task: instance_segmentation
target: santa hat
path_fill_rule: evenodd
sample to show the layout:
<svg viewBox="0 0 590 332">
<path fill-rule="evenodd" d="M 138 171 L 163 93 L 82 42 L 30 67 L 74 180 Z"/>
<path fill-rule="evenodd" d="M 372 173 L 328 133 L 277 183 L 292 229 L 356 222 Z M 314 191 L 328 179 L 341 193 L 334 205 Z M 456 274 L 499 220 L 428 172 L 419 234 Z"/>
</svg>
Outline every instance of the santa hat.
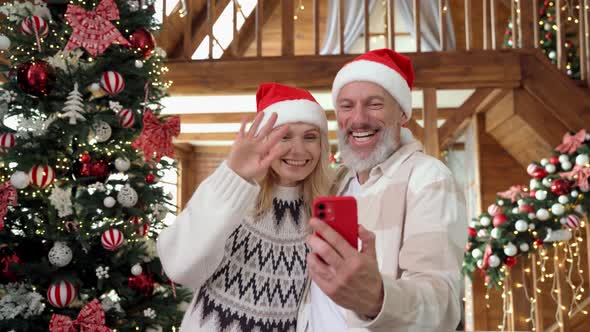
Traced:
<svg viewBox="0 0 590 332">
<path fill-rule="evenodd" d="M 398 103 L 409 120 L 411 117 L 412 111 L 411 90 L 413 86 L 414 76 L 411 60 L 404 56 L 389 49 L 380 49 L 371 51 L 359 56 L 352 61 L 346 64 L 337 74 L 332 87 L 332 97 L 335 106 L 336 100 L 341 89 L 348 83 L 359 81 L 365 81 L 377 84 L 384 88 Z"/>
<path fill-rule="evenodd" d="M 264 83 L 259 86 L 256 96 L 257 104 L 257 112 L 264 112 L 264 117 L 259 127 L 262 128 L 267 122 L 273 113 L 277 113 L 277 118 L 274 127 L 280 126 L 287 123 L 292 123 L 301 122 L 311 124 L 319 127 L 321 131 L 327 131 L 327 118 L 323 109 L 311 94 L 306 90 L 275 83 Z"/>
</svg>

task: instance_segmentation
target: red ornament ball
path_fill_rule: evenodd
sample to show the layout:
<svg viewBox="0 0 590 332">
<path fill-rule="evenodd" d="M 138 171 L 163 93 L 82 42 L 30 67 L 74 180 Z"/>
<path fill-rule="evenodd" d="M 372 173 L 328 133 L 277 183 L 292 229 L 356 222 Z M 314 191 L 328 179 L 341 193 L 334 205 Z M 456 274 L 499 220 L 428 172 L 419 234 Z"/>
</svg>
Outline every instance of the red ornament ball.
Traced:
<svg viewBox="0 0 590 332">
<path fill-rule="evenodd" d="M 67 281 L 63 280 L 58 282 L 50 285 L 47 292 L 47 299 L 49 303 L 53 306 L 57 308 L 62 308 L 67 306 L 73 302 L 77 295 L 77 289 L 74 285 Z"/>
<path fill-rule="evenodd" d="M 155 47 L 155 40 L 153 36 L 150 32 L 143 28 L 139 28 L 132 33 L 129 38 L 129 41 L 132 47 L 138 49 L 141 53 L 144 58 L 148 59 L 150 58 Z"/>
<path fill-rule="evenodd" d="M 505 261 L 505 265 L 510 268 L 510 267 L 514 266 L 517 262 L 517 261 L 516 257 L 512 257 L 514 256 L 510 257 L 506 257 Z"/>
<path fill-rule="evenodd" d="M 41 60 L 37 60 L 35 61 L 30 61 L 23 64 L 19 67 L 17 75 L 17 82 L 20 89 L 28 94 L 39 97 L 48 95 L 51 90 L 52 86 L 51 86 L 55 79 L 54 74 L 46 62 Z"/>
<path fill-rule="evenodd" d="M 538 245 L 537 246 L 541 247 L 539 246 L 543 246 L 543 242 L 544 243 L 542 239 L 538 239 L 534 242 Z"/>
<path fill-rule="evenodd" d="M 503 213 L 499 213 L 495 215 L 493 219 L 493 225 L 494 227 L 498 227 L 503 224 L 509 220 L 507 216 Z"/>
<path fill-rule="evenodd" d="M 534 178 L 539 180 L 545 178 L 547 175 L 548 174 L 546 170 L 542 168 L 539 168 L 532 172 L 532 175 Z"/>
<path fill-rule="evenodd" d="M 475 237 L 477 234 L 477 232 L 475 228 L 469 227 L 468 229 L 468 233 L 469 237 Z"/>
<path fill-rule="evenodd" d="M 531 213 L 535 213 L 534 207 L 532 205 L 526 204 L 524 204 L 519 207 L 519 212 L 522 213 L 527 213 L 527 214 Z"/>
<path fill-rule="evenodd" d="M 90 163 L 92 158 L 91 158 L 90 154 L 86 153 L 80 156 L 80 162 L 81 162 L 85 164 L 89 163 L 89 161 Z"/>
<path fill-rule="evenodd" d="M 530 197 L 535 198 L 536 196 L 536 190 L 530 190 L 529 195 Z"/>
<path fill-rule="evenodd" d="M 155 176 L 151 173 L 150 173 L 146 175 L 145 178 L 146 183 L 151 184 L 153 184 L 155 181 Z"/>
<path fill-rule="evenodd" d="M 133 277 L 128 277 L 128 287 L 132 288 L 145 296 L 150 296 L 153 292 L 154 287 L 154 283 L 153 278 L 151 274 L 148 275 L 142 272 L 140 275 Z"/>
<path fill-rule="evenodd" d="M 554 165 L 558 165 L 560 163 L 559 158 L 560 157 L 554 156 L 549 159 L 549 162 Z"/>
<path fill-rule="evenodd" d="M 551 187 L 551 192 L 555 194 L 556 195 L 565 195 L 569 194 L 570 190 L 570 184 L 568 180 L 564 179 L 557 179 L 552 182 Z"/>
<path fill-rule="evenodd" d="M 551 38 L 551 34 L 550 33 L 546 33 L 545 35 L 545 39 L 546 39 L 550 40 Z"/>
</svg>

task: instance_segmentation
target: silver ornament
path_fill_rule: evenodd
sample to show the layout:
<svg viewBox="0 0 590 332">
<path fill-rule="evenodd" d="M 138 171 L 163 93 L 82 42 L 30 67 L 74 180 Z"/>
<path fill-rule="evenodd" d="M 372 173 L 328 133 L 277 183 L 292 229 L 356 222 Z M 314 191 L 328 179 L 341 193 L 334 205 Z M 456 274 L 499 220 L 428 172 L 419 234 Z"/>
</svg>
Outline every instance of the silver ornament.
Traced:
<svg viewBox="0 0 590 332">
<path fill-rule="evenodd" d="M 535 192 L 535 198 L 538 200 L 545 200 L 547 197 L 547 192 L 543 190 L 540 190 Z"/>
<path fill-rule="evenodd" d="M 2 34 L 0 34 L 0 50 L 8 50 L 10 47 L 11 43 L 10 39 L 6 36 Z"/>
<path fill-rule="evenodd" d="M 518 251 L 516 246 L 514 244 L 510 243 L 508 243 L 504 249 L 504 252 L 507 256 L 511 257 L 516 255 Z"/>
<path fill-rule="evenodd" d="M 548 210 L 542 208 L 537 211 L 536 215 L 539 220 L 544 221 L 548 220 L 550 218 L 550 214 Z"/>
<path fill-rule="evenodd" d="M 500 261 L 499 257 L 495 255 L 491 255 L 489 258 L 488 262 L 490 267 L 498 267 L 500 265 Z"/>
<path fill-rule="evenodd" d="M 482 226 L 486 226 L 490 225 L 491 221 L 490 217 L 484 216 L 480 219 L 480 223 Z"/>
<path fill-rule="evenodd" d="M 518 220 L 515 224 L 515 229 L 519 232 L 524 232 L 528 230 L 528 224 L 526 221 L 522 220 Z"/>
<path fill-rule="evenodd" d="M 562 215 L 565 211 L 565 207 L 561 204 L 560 203 L 556 203 L 552 205 L 551 210 L 553 214 L 558 216 Z"/>
<path fill-rule="evenodd" d="M 123 206 L 124 207 L 131 207 L 135 206 L 138 200 L 138 195 L 136 191 L 132 188 L 131 188 L 129 184 L 126 184 L 119 192 L 117 195 L 117 202 Z"/>
<path fill-rule="evenodd" d="M 140 69 L 142 68 L 144 64 L 143 61 L 139 60 L 135 60 L 135 63 L 134 64 L 136 68 Z"/>
<path fill-rule="evenodd" d="M 49 262 L 53 265 L 59 267 L 63 267 L 67 265 L 71 262 L 73 255 L 71 249 L 63 242 L 55 242 L 54 245 L 49 252 L 48 255 Z"/>
<path fill-rule="evenodd" d="M 560 163 L 569 162 L 569 156 L 565 154 L 563 154 L 559 156 L 559 161 Z"/>
<path fill-rule="evenodd" d="M 566 195 L 562 195 L 558 197 L 558 202 L 562 204 L 566 204 L 569 202 L 569 198 Z"/>
<path fill-rule="evenodd" d="M 115 206 L 116 202 L 116 201 L 113 197 L 109 196 L 107 196 L 103 201 L 104 206 L 108 208 L 111 208 Z"/>
<path fill-rule="evenodd" d="M 478 248 L 474 248 L 476 249 L 473 249 L 472 253 L 471 253 L 473 258 L 477 258 L 476 259 L 482 256 L 483 255 L 482 251 Z"/>
<path fill-rule="evenodd" d="M 17 171 L 16 172 L 12 174 L 10 180 L 13 186 L 18 189 L 22 189 L 26 188 L 29 184 L 30 182 L 30 178 L 27 172 Z"/>
<path fill-rule="evenodd" d="M 131 273 L 135 276 L 136 276 L 140 275 L 143 271 L 141 266 L 138 262 L 137 264 L 133 265 L 131 269 Z"/>
<path fill-rule="evenodd" d="M 526 243 L 522 243 L 521 245 L 520 243 L 519 249 L 523 252 L 527 252 L 529 249 L 529 245 Z"/>
<path fill-rule="evenodd" d="M 571 169 L 573 165 L 572 164 L 571 162 L 567 161 L 561 163 L 561 167 L 562 169 L 567 171 Z"/>
<path fill-rule="evenodd" d="M 586 154 L 581 154 L 577 156 L 575 161 L 577 165 L 583 166 L 588 164 L 590 163 L 590 159 L 588 155 Z"/>
<path fill-rule="evenodd" d="M 103 121 L 99 120 L 92 124 L 92 129 L 94 133 L 94 138 L 99 142 L 104 142 L 108 141 L 112 134 L 112 130 L 111 126 L 107 123 Z"/>
<path fill-rule="evenodd" d="M 126 158 L 120 157 L 115 160 L 115 168 L 120 172 L 126 172 L 130 167 L 130 161 Z"/>
</svg>

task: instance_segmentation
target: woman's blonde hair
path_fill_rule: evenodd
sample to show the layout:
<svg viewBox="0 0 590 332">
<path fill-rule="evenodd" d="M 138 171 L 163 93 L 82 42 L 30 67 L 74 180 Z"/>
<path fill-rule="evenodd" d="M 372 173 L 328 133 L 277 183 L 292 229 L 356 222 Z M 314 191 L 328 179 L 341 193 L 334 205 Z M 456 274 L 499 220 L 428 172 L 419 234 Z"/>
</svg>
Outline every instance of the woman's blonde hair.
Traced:
<svg viewBox="0 0 590 332">
<path fill-rule="evenodd" d="M 321 152 L 319 160 L 315 168 L 302 182 L 301 187 L 303 195 L 304 205 L 308 215 L 311 216 L 311 212 L 313 201 L 318 197 L 328 195 L 332 184 L 333 172 L 329 163 L 330 147 L 327 132 L 320 133 L 320 142 Z M 274 187 L 278 181 L 278 175 L 270 168 L 264 179 L 260 182 L 261 190 L 258 196 L 255 211 L 255 216 L 260 216 L 266 213 L 272 208 L 273 194 Z"/>
</svg>

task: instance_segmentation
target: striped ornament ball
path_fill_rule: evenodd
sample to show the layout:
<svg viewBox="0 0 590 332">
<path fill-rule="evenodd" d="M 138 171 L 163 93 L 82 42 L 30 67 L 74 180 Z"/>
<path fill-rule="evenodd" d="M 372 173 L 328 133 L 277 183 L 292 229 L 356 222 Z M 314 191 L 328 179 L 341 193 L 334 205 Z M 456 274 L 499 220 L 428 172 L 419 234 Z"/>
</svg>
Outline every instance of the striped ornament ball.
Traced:
<svg viewBox="0 0 590 332">
<path fill-rule="evenodd" d="M 59 281 L 59 282 L 51 284 L 47 292 L 47 298 L 49 303 L 53 306 L 57 308 L 62 308 L 67 306 L 73 302 L 77 295 L 77 288 L 71 283 L 64 280 Z"/>
</svg>

